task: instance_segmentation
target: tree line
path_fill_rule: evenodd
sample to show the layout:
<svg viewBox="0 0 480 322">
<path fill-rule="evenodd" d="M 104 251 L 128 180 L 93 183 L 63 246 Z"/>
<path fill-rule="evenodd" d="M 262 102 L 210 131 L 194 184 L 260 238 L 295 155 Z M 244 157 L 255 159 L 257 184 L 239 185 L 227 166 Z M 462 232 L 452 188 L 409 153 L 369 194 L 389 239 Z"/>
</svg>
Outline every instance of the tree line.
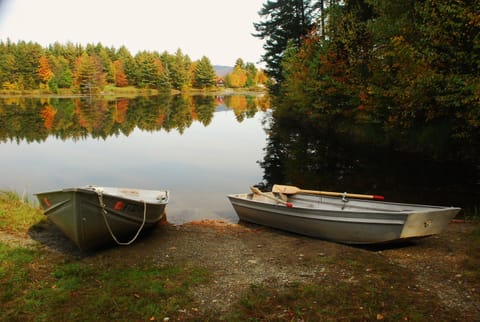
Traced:
<svg viewBox="0 0 480 322">
<path fill-rule="evenodd" d="M 256 30 L 255 36 L 264 40 L 265 53 L 262 58 L 266 65 L 266 73 L 276 81 L 270 89 L 274 96 L 277 109 L 296 117 L 318 122 L 326 117 L 346 116 L 359 120 L 380 122 L 388 126 L 408 128 L 424 123 L 446 121 L 453 136 L 461 138 L 477 132 L 480 126 L 480 9 L 478 1 L 392 0 L 269 0 L 264 3 L 259 13 L 262 19 L 254 25 Z"/>
<path fill-rule="evenodd" d="M 193 88 L 207 88 L 214 87 L 220 82 L 208 57 L 203 57 L 199 60 L 193 61 L 179 49 L 173 54 L 166 52 L 160 53 L 156 51 L 141 51 L 134 55 L 124 46 L 117 48 L 104 46 L 100 43 L 83 45 L 70 43 L 63 44 L 55 43 L 45 48 L 37 43 L 21 41 L 15 43 L 8 40 L 0 42 L 0 85 L 3 90 L 29 90 L 40 89 L 47 92 L 57 93 L 63 89 L 84 94 L 96 94 L 104 90 L 106 85 L 121 87 L 131 86 L 144 89 L 154 89 L 162 91 L 168 91 L 172 89 L 181 91 Z M 238 59 L 231 77 L 227 75 L 230 82 L 222 82 L 233 87 L 251 87 L 266 81 L 263 72 L 250 63 L 245 64 L 242 59 Z M 239 78 L 238 75 L 244 75 L 246 78 Z"/>
</svg>

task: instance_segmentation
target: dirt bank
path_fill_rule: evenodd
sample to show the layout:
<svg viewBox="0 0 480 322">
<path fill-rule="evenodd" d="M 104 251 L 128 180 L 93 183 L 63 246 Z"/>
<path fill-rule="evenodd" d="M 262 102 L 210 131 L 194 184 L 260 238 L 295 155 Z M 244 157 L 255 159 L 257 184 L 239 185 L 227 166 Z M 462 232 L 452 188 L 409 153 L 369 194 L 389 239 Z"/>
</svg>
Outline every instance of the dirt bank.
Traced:
<svg viewBox="0 0 480 322">
<path fill-rule="evenodd" d="M 340 280 L 353 284 L 366 281 L 377 274 L 390 274 L 394 279 L 396 274 L 410 274 L 413 278 L 407 288 L 415 288 L 431 300 L 440 301 L 445 308 L 460 312 L 459 320 L 476 320 L 480 315 L 480 286 L 466 269 L 468 236 L 476 226 L 471 223 L 451 223 L 443 234 L 400 245 L 373 249 L 348 246 L 292 234 L 249 224 L 234 224 L 218 221 L 203 221 L 176 226 L 168 224 L 161 225 L 128 247 L 114 247 L 88 254 L 79 252 L 56 228 L 49 223 L 39 231 L 31 232 L 29 237 L 1 235 L 2 240 L 29 245 L 36 243 L 60 256 L 73 257 L 86 262 L 107 261 L 113 265 L 119 263 L 168 265 L 173 264 L 202 266 L 213 272 L 214 283 L 194 289 L 198 310 L 225 312 L 244 290 L 252 284 L 264 283 L 280 288 L 299 282 L 312 282 L 335 283 Z M 388 268 L 376 273 L 379 264 Z"/>
</svg>

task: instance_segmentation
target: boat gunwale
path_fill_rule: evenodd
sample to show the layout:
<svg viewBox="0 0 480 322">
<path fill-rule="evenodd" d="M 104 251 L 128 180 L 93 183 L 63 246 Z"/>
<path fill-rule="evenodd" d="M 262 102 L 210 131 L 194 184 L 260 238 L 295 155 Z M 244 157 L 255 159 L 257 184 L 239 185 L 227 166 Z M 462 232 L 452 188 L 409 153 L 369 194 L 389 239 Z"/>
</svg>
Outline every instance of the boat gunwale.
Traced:
<svg viewBox="0 0 480 322">
<path fill-rule="evenodd" d="M 103 196 L 107 196 L 113 198 L 128 200 L 135 202 L 156 205 L 168 204 L 169 200 L 170 191 L 166 189 L 158 190 L 143 189 L 121 188 L 114 187 L 94 186 L 88 186 L 65 188 L 56 190 L 52 190 L 35 193 L 33 195 L 35 196 L 52 194 L 57 193 L 71 193 L 69 192 L 77 193 L 94 194 L 98 195 L 100 192 Z M 139 197 L 127 195 L 119 191 L 123 189 L 135 190 L 139 192 L 159 193 L 163 193 L 165 197 L 164 199 L 157 199 L 147 198 L 143 199 Z M 120 192 L 117 194 L 110 191 L 115 189 Z M 97 189 L 103 189 L 101 190 L 95 190 Z"/>
<path fill-rule="evenodd" d="M 349 206 L 344 209 L 326 209 L 319 207 L 307 207 L 300 205 L 295 205 L 295 199 L 288 201 L 293 202 L 293 208 L 288 208 L 272 200 L 268 199 L 259 200 L 251 198 L 254 194 L 252 193 L 242 193 L 240 194 L 231 194 L 226 196 L 229 198 L 233 198 L 254 204 L 255 203 L 275 206 L 279 206 L 282 208 L 293 210 L 298 209 L 307 210 L 316 212 L 320 211 L 325 212 L 357 213 L 360 212 L 350 208 L 366 209 L 361 213 L 369 213 L 390 214 L 394 215 L 399 214 L 407 215 L 415 213 L 427 213 L 432 211 L 455 210 L 460 211 L 461 207 L 447 206 L 439 206 L 423 204 L 403 203 L 383 201 L 355 199 L 355 201 L 364 204 L 370 204 L 399 206 L 415 208 L 414 209 L 394 210 L 369 207 L 347 205 Z M 300 193 L 296 195 L 307 195 L 312 197 L 316 197 L 328 200 L 333 200 L 337 201 L 341 199 L 341 197 L 335 197 L 325 196 L 319 197 L 312 194 Z M 340 206 L 339 204 L 332 202 L 328 203 L 323 201 L 318 204 L 336 205 Z"/>
</svg>

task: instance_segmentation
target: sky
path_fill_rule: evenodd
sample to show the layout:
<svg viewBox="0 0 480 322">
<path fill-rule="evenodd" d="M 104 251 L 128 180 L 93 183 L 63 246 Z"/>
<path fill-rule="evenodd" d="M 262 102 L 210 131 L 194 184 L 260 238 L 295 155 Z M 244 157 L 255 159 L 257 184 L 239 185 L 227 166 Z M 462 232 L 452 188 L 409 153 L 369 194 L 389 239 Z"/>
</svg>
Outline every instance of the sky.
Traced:
<svg viewBox="0 0 480 322">
<path fill-rule="evenodd" d="M 263 41 L 251 35 L 255 30 L 252 23 L 260 21 L 259 11 L 266 0 L 81 0 L 0 0 L 0 40 L 36 42 L 45 47 L 56 42 L 65 43 L 70 42 L 83 45 L 100 42 L 104 46 L 119 48 L 123 45 L 134 55 L 143 50 L 174 53 L 179 49 L 193 60 L 199 60 L 204 56 L 208 57 L 213 65 L 233 66 L 238 58 L 261 66 L 261 57 L 263 53 Z"/>
</svg>

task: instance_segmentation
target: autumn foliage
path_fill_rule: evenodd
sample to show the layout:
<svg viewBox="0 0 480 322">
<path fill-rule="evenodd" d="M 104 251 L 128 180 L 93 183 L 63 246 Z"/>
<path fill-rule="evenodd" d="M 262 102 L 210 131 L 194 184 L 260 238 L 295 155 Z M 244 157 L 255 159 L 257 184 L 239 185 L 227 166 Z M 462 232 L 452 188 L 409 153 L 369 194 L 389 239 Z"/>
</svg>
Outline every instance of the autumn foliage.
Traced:
<svg viewBox="0 0 480 322">
<path fill-rule="evenodd" d="M 39 63 L 38 74 L 40 79 L 43 83 L 47 83 L 52 77 L 53 73 L 50 67 L 47 57 L 43 54 L 39 59 Z"/>
<path fill-rule="evenodd" d="M 451 2 L 425 1 L 382 1 L 346 1 L 332 4 L 328 9 L 328 23 L 323 29 L 319 26 L 304 37 L 300 45 L 291 44 L 285 49 L 282 62 L 284 79 L 276 101 L 278 108 L 295 117 L 317 122 L 333 117 L 345 116 L 360 120 L 384 123 L 386 127 L 409 128 L 430 122 L 448 122 L 452 136 L 465 137 L 480 129 L 480 37 L 480 12 L 474 2 L 462 1 Z"/>
<path fill-rule="evenodd" d="M 166 52 L 160 53 L 156 51 L 141 51 L 133 56 L 126 47 L 122 46 L 118 49 L 97 44 L 89 44 L 85 46 L 69 43 L 65 44 L 55 43 L 43 49 L 39 44 L 21 41 L 14 43 L 7 39 L 7 41 L 0 41 L 0 89 L 9 90 L 30 90 L 42 88 L 55 93 L 62 89 L 70 89 L 70 91 L 93 95 L 102 91 L 106 85 L 121 87 L 131 86 L 168 92 L 172 89 L 181 91 L 190 87 L 204 88 L 215 86 L 217 76 L 209 59 L 205 57 L 197 61 L 193 61 L 179 49 L 173 55 Z"/>
</svg>

